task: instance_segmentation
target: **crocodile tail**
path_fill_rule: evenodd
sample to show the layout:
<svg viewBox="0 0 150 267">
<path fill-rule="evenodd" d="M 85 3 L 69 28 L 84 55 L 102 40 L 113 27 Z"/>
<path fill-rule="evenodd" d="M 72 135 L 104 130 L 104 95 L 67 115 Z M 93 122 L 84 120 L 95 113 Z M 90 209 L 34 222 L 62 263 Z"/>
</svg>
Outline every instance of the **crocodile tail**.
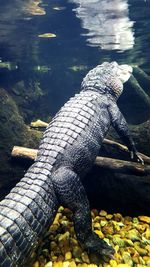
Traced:
<svg viewBox="0 0 150 267">
<path fill-rule="evenodd" d="M 58 205 L 57 199 L 49 176 L 46 172 L 47 170 L 37 168 L 34 163 L 25 175 L 21 180 L 11 191 L 0 203 L 0 267 L 12 267 L 23 266 L 34 250 L 37 246 L 39 240 L 45 232 L 47 228 L 52 222 L 54 218 L 57 211 Z"/>
</svg>

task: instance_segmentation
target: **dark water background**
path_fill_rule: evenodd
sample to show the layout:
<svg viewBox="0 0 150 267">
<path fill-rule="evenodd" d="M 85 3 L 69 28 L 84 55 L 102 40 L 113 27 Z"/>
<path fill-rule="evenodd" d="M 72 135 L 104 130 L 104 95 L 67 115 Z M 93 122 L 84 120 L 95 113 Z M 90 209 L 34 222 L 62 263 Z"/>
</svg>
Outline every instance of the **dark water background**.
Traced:
<svg viewBox="0 0 150 267">
<path fill-rule="evenodd" d="M 15 103 L 23 120 L 27 124 L 36 119 L 49 120 L 49 117 L 54 115 L 67 99 L 80 90 L 80 85 L 83 78 L 87 71 L 103 61 L 111 61 L 115 60 L 120 63 L 125 63 L 137 65 L 144 69 L 150 76 L 150 0 L 101 0 L 97 1 L 83 0 L 72 0 L 68 1 L 58 0 L 43 0 L 36 9 L 33 3 L 37 1 L 9 0 L 0 0 L 0 88 L 3 88 Z M 129 86 L 127 85 L 119 101 L 119 105 L 130 124 L 138 124 L 148 120 L 150 116 L 148 108 L 135 93 L 131 91 Z M 0 146 L 1 150 L 1 176 L 0 180 L 5 192 L 9 189 L 8 181 L 16 181 L 16 171 L 18 176 L 22 174 L 24 168 L 13 165 L 10 161 L 10 153 L 12 146 L 20 143 L 19 138 L 14 141 L 10 135 L 2 134 L 3 128 L 1 134 Z M 54 38 L 40 38 L 38 35 L 51 32 L 57 36 Z M 1 124 L 3 118 L 6 132 L 7 122 L 5 116 L 1 116 Z M 142 84 L 146 91 L 150 90 L 146 85 Z"/>
</svg>

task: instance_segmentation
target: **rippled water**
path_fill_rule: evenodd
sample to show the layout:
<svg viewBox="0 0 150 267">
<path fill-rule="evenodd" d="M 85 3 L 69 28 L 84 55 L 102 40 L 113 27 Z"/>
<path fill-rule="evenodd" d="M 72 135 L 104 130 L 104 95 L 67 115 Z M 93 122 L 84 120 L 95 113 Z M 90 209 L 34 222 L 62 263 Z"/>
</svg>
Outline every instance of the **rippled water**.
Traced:
<svg viewBox="0 0 150 267">
<path fill-rule="evenodd" d="M 106 60 L 116 60 L 120 62 L 144 65 L 149 68 L 150 54 L 149 42 L 150 10 L 150 1 L 138 0 L 139 1 L 115 0 L 80 0 L 58 1 L 43 1 L 39 4 L 41 11 L 33 9 L 32 1 L 26 1 L 26 5 L 22 0 L 1 1 L 0 22 L 0 57 L 2 62 L 9 62 L 9 74 L 7 71 L 0 79 L 2 84 L 13 83 L 13 78 L 10 79 L 10 72 L 14 71 L 15 81 L 29 78 L 38 79 L 41 84 L 42 91 L 46 94 L 46 99 L 39 99 L 39 105 L 44 102 L 44 110 L 42 109 L 40 116 L 42 117 L 48 113 L 54 114 L 67 98 L 76 92 L 80 87 L 80 83 L 87 70 L 98 64 Z M 50 32 L 56 34 L 56 38 L 39 38 L 37 35 Z"/>
<path fill-rule="evenodd" d="M 121 63 L 126 63 L 138 65 L 150 75 L 150 48 L 149 44 L 150 38 L 150 0 L 70 0 L 66 1 L 54 0 L 33 1 L 13 0 L 0 0 L 0 87 L 3 87 L 13 98 L 19 109 L 20 114 L 22 115 L 26 123 L 38 118 L 46 120 L 58 110 L 69 97 L 80 90 L 80 84 L 84 76 L 88 70 L 106 60 L 110 61 L 115 60 Z M 135 92 L 131 92 L 127 85 L 123 97 L 122 95 L 119 104 L 130 123 L 141 123 L 149 118 L 149 110 L 138 97 Z M 47 33 L 52 34 L 46 36 L 42 35 Z"/>
</svg>

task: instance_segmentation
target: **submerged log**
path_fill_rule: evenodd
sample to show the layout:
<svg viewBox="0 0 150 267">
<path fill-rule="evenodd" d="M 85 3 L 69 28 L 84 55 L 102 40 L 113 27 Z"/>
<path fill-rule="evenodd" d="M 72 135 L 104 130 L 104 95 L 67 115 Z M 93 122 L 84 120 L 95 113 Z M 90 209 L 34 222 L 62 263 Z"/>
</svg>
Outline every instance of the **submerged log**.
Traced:
<svg viewBox="0 0 150 267">
<path fill-rule="evenodd" d="M 103 157 L 97 157 L 95 162 L 95 166 L 96 165 L 104 169 L 114 170 L 115 171 L 121 173 L 128 173 L 136 175 L 149 175 L 150 173 L 150 166 L 144 166 L 138 163 L 120 160 L 111 158 Z M 27 148 L 16 146 L 15 146 L 12 151 L 12 157 L 26 158 L 27 159 L 35 160 L 37 153 L 38 150 L 34 149 Z M 106 139 L 107 141 L 105 142 L 110 143 L 117 144 L 118 146 L 122 146 L 122 145 L 116 142 Z M 144 155 L 144 156 L 150 163 L 150 158 Z M 122 148 L 127 149 L 124 145 Z M 143 154 L 141 154 L 142 159 L 143 158 Z"/>
<path fill-rule="evenodd" d="M 26 159 L 35 160 L 37 155 L 37 151 L 38 151 L 37 149 L 33 149 L 19 146 L 14 146 L 11 154 L 12 157 L 24 158 Z"/>
<path fill-rule="evenodd" d="M 134 72 L 138 77 L 147 82 L 150 84 L 150 76 L 142 69 L 138 66 L 134 66 L 134 68 L 133 66 Z"/>
<path fill-rule="evenodd" d="M 116 148 L 126 152 L 128 153 L 128 149 L 127 146 L 124 145 L 118 142 L 108 139 L 104 139 L 103 143 L 107 145 L 110 145 Z M 139 152 L 138 154 L 139 154 L 144 161 L 146 163 L 150 163 L 150 157 L 149 157 L 144 154 Z"/>
<path fill-rule="evenodd" d="M 49 124 L 48 123 L 38 119 L 37 121 L 31 122 L 30 127 L 33 128 L 37 129 L 38 128 L 46 128 Z"/>
<path fill-rule="evenodd" d="M 35 160 L 35 159 L 37 155 L 37 151 L 38 151 L 37 149 L 33 149 L 19 146 L 14 146 L 11 154 L 12 157 L 26 158 L 28 159 Z M 118 142 L 108 139 L 104 139 L 103 143 L 109 145 L 110 145 L 116 148 L 126 152 L 128 153 L 128 148 L 124 145 Z M 150 157 L 149 157 L 142 153 L 139 153 L 139 154 L 144 161 L 146 163 L 150 163 Z"/>
<path fill-rule="evenodd" d="M 145 176 L 150 174 L 150 166 L 146 165 L 145 166 L 141 164 L 134 162 L 126 161 L 117 159 L 102 157 L 97 157 L 95 161 L 95 165 L 96 165 L 104 169 L 107 169 L 112 170 L 116 172 L 123 173 L 128 173 L 140 176 L 140 175 L 143 176 L 143 175 Z"/>
<path fill-rule="evenodd" d="M 129 82 L 137 94 L 150 109 L 150 98 L 146 92 L 145 92 L 136 79 L 133 75 L 132 75 L 129 80 Z"/>
</svg>

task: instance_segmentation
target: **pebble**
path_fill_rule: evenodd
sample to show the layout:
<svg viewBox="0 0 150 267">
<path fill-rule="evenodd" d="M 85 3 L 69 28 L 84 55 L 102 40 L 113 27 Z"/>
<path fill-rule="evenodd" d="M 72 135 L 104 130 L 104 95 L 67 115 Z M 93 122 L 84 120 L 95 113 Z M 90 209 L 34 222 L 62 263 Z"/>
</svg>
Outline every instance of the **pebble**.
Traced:
<svg viewBox="0 0 150 267">
<path fill-rule="evenodd" d="M 82 261 L 85 263 L 91 264 L 90 263 L 90 262 L 87 252 L 83 252 L 81 256 Z"/>
<path fill-rule="evenodd" d="M 37 261 L 31 266 L 34 267 L 39 267 L 40 266 L 39 261 Z"/>
<path fill-rule="evenodd" d="M 149 224 L 150 224 L 150 217 L 146 216 L 138 216 L 139 220 L 143 222 L 145 222 Z"/>
<path fill-rule="evenodd" d="M 115 260 L 110 260 L 110 266 L 113 267 L 117 267 L 118 264 L 117 263 Z"/>
<path fill-rule="evenodd" d="M 131 266 L 133 266 L 133 262 L 130 254 L 131 253 L 125 252 L 122 253 L 122 258 L 124 262 L 125 263 Z"/>
<path fill-rule="evenodd" d="M 128 264 L 118 264 L 117 267 L 132 267 Z"/>
<path fill-rule="evenodd" d="M 69 267 L 70 263 L 69 261 L 64 261 L 62 265 L 62 267 Z"/>
<path fill-rule="evenodd" d="M 69 252 L 66 252 L 65 255 L 65 260 L 70 260 L 72 258 L 72 254 L 69 250 Z"/>
<path fill-rule="evenodd" d="M 107 212 L 103 210 L 101 210 L 99 214 L 101 216 L 106 217 L 107 216 Z"/>
<path fill-rule="evenodd" d="M 102 239 L 105 237 L 101 230 L 95 230 L 94 232 Z"/>
<path fill-rule="evenodd" d="M 53 267 L 52 261 L 48 261 L 50 262 L 46 263 L 47 264 L 43 266 L 45 267 Z M 60 265 L 59 267 L 61 267 Z"/>
<path fill-rule="evenodd" d="M 133 241 L 137 241 L 141 240 L 141 238 L 139 232 L 135 229 L 131 229 L 133 230 L 129 230 L 126 235 L 127 238 Z"/>
<path fill-rule="evenodd" d="M 94 208 L 91 212 L 94 232 L 102 239 L 114 248 L 115 250 L 114 258 L 109 260 L 107 257 L 101 258 L 93 254 L 89 254 L 84 249 L 80 247 L 75 234 L 72 219 L 72 213 L 67 208 L 60 207 L 52 225 L 46 234 L 46 243 L 42 245 L 43 249 L 39 248 L 39 255 L 36 259 L 32 267 L 150 267 L 150 217 L 146 216 L 138 216 L 133 218 L 129 216 L 123 217 L 120 213 L 110 214 L 103 210 L 99 211 Z"/>
</svg>

